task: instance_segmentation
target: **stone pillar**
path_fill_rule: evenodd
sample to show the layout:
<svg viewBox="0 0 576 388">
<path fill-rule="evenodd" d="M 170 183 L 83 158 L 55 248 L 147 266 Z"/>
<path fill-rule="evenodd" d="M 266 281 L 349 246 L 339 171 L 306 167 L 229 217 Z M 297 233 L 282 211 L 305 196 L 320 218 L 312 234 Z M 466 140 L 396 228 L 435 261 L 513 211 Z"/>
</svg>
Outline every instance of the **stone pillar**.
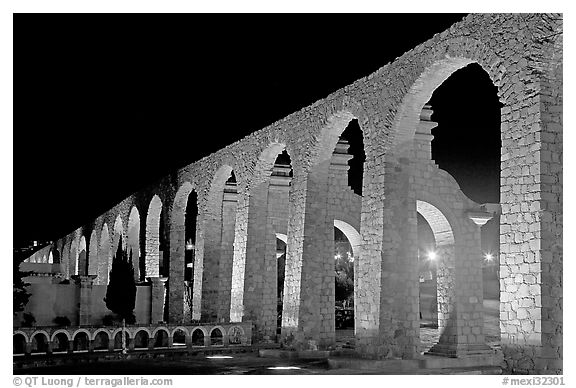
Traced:
<svg viewBox="0 0 576 388">
<path fill-rule="evenodd" d="M 165 284 L 168 278 L 156 277 L 152 277 L 147 279 L 151 285 L 151 293 L 150 323 L 153 324 L 163 321 L 164 306 L 165 296 Z"/>
<path fill-rule="evenodd" d="M 218 306 L 218 320 L 221 322 L 228 322 L 230 318 L 231 290 L 232 282 L 232 274 L 234 250 L 234 237 L 236 216 L 237 194 L 236 183 L 227 182 L 225 186 L 224 191 L 224 195 L 222 205 L 222 230 L 221 249 L 219 275 Z"/>
<path fill-rule="evenodd" d="M 246 258 L 245 268 L 243 304 L 244 304 L 243 321 L 252 321 L 255 329 L 254 334 L 257 341 L 268 341 L 275 338 L 276 326 L 276 299 L 270 297 L 270 287 L 271 277 L 277 275 L 271 271 L 270 260 L 276 260 L 276 248 L 269 241 L 275 241 L 275 236 L 270 228 L 270 223 L 268 217 L 268 198 L 269 180 L 251 189 L 250 194 L 250 204 L 247 231 Z"/>
<path fill-rule="evenodd" d="M 79 326 L 88 325 L 94 324 L 91 319 L 92 315 L 92 307 L 91 303 L 92 289 L 93 282 L 97 275 L 75 275 L 71 277 L 79 286 L 79 298 L 78 303 L 79 315 L 78 322 Z"/>
<path fill-rule="evenodd" d="M 480 233 L 480 227 L 492 218 L 492 214 L 479 212 L 469 212 L 467 217 L 475 223 L 462 219 L 462 229 L 456 233 L 456 245 L 442 245 L 438 247 L 439 266 L 438 271 L 438 295 L 439 329 L 441 334 L 438 342 L 429 350 L 429 354 L 441 355 L 451 357 L 463 357 L 475 354 L 494 353 L 485 343 L 484 330 L 483 285 L 481 262 L 482 264 Z"/>
<path fill-rule="evenodd" d="M 312 168 L 305 180 L 295 173 L 290 194 L 290 217 L 288 229 L 288 241 L 284 290 L 282 329 L 282 342 L 287 346 L 299 349 L 322 349 L 330 346 L 335 342 L 334 249 L 334 224 L 328 210 L 328 174 L 331 159 L 327 158 Z"/>
<path fill-rule="evenodd" d="M 361 223 L 363 244 L 358 265 L 358 274 L 355 325 L 357 351 L 371 357 L 386 358 L 397 357 L 414 358 L 419 344 L 419 282 L 417 248 L 417 222 L 415 194 L 411 187 L 412 162 L 406 155 L 412 155 L 412 144 L 405 144 L 403 152 L 399 152 L 400 145 L 396 154 L 378 155 L 367 153 Z"/>
<path fill-rule="evenodd" d="M 167 284 L 167 293 L 168 315 L 169 322 L 175 324 L 180 324 L 184 321 L 185 311 L 185 303 L 184 299 L 185 287 L 184 281 L 185 249 L 185 226 L 183 221 L 182 224 L 173 224 L 170 234 L 170 253 L 169 274 Z"/>
</svg>

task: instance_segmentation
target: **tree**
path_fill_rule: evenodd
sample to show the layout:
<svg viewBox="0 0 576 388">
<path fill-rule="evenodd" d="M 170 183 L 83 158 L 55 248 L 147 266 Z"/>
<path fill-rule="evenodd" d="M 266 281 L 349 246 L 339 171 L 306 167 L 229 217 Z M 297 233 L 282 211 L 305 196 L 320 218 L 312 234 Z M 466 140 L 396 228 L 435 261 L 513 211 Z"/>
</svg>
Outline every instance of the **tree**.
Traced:
<svg viewBox="0 0 576 388">
<path fill-rule="evenodd" d="M 117 251 L 113 258 L 112 267 L 109 276 L 109 282 L 104 300 L 107 308 L 122 319 L 122 345 L 123 353 L 126 353 L 125 334 L 125 328 L 126 322 L 131 323 L 135 322 L 134 312 L 136 296 L 136 286 L 134 278 L 134 269 L 132 259 L 132 249 L 128 258 L 127 251 L 122 249 L 122 237 L 120 240 Z"/>
<path fill-rule="evenodd" d="M 31 294 L 27 292 L 26 287 L 31 284 L 24 282 L 23 278 L 30 275 L 32 272 L 24 272 L 20 270 L 20 264 L 28 257 L 25 254 L 17 253 L 14 258 L 13 273 L 13 314 L 15 315 L 19 312 L 24 310 L 25 305 L 27 304 Z"/>
</svg>

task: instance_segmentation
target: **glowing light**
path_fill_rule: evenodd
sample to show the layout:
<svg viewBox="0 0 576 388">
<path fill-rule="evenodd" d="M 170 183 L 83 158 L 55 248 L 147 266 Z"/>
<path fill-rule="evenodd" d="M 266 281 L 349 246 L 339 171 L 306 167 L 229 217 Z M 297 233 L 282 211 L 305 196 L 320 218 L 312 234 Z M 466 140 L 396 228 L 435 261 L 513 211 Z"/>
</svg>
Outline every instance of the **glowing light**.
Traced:
<svg viewBox="0 0 576 388">
<path fill-rule="evenodd" d="M 427 254 L 429 260 L 433 261 L 437 259 L 437 255 L 436 252 L 432 251 L 429 251 Z"/>
<path fill-rule="evenodd" d="M 494 256 L 490 253 L 486 253 L 484 256 L 484 259 L 488 262 L 492 262 L 494 260 Z"/>
<path fill-rule="evenodd" d="M 205 358 L 210 359 L 230 359 L 234 358 L 232 356 L 224 355 L 211 355 L 213 356 L 208 356 Z"/>
<path fill-rule="evenodd" d="M 341 255 L 339 253 L 334 256 L 335 260 L 341 259 Z"/>
<path fill-rule="evenodd" d="M 269 367 L 266 369 L 275 370 L 296 370 L 301 369 L 300 367 L 292 366 L 277 366 L 273 367 Z"/>
<path fill-rule="evenodd" d="M 350 256 L 349 259 L 350 262 L 354 262 L 355 258 L 352 256 Z"/>
</svg>

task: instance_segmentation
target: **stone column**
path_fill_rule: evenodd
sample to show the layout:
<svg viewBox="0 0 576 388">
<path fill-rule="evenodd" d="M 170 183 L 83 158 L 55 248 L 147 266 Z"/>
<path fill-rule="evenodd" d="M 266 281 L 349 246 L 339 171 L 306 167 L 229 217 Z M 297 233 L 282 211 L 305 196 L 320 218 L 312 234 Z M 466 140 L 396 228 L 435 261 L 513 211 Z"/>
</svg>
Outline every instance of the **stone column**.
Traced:
<svg viewBox="0 0 576 388">
<path fill-rule="evenodd" d="M 151 285 L 151 307 L 150 324 L 156 324 L 161 321 L 163 321 L 164 306 L 165 296 L 165 284 L 168 278 L 158 277 L 147 278 Z"/>
<path fill-rule="evenodd" d="M 483 283 L 482 279 L 481 256 L 480 227 L 492 218 L 492 214 L 480 212 L 469 212 L 467 217 L 475 223 L 473 224 L 468 220 L 462 219 L 463 227 L 456 235 L 456 245 L 442 245 L 438 247 L 438 254 L 440 262 L 438 270 L 438 294 L 439 328 L 441 334 L 438 342 L 429 350 L 428 354 L 432 354 L 453 357 L 464 357 L 468 355 L 494 353 L 485 343 L 484 330 Z"/>
<path fill-rule="evenodd" d="M 326 348 L 334 343 L 335 337 L 334 233 L 334 224 L 328 211 L 328 176 L 330 159 L 328 158 L 315 166 L 305 179 L 298 176 L 301 174 L 294 174 L 290 196 L 290 217 L 288 229 L 288 240 L 284 290 L 282 326 L 282 343 L 293 348 L 314 350 Z"/>
<path fill-rule="evenodd" d="M 78 323 L 80 326 L 94 324 L 91 320 L 92 314 L 92 303 L 91 305 L 92 288 L 93 282 L 97 275 L 75 275 L 71 277 L 79 286 L 79 297 L 78 304 L 79 314 Z"/>
<path fill-rule="evenodd" d="M 412 155 L 411 144 L 399 145 L 395 154 L 379 155 L 367 153 L 361 224 L 363 244 L 358 265 L 357 297 L 355 322 L 356 350 L 368 356 L 383 358 L 401 357 L 406 359 L 415 357 L 419 341 L 419 282 L 417 248 L 417 222 L 415 194 L 411 186 L 412 162 L 406 155 Z"/>
<path fill-rule="evenodd" d="M 232 273 L 234 250 L 234 238 L 236 215 L 237 194 L 236 183 L 227 182 L 225 186 L 222 207 L 222 232 L 219 280 L 218 303 L 218 320 L 221 322 L 228 322 L 230 318 L 231 290 L 232 282 Z"/>
</svg>

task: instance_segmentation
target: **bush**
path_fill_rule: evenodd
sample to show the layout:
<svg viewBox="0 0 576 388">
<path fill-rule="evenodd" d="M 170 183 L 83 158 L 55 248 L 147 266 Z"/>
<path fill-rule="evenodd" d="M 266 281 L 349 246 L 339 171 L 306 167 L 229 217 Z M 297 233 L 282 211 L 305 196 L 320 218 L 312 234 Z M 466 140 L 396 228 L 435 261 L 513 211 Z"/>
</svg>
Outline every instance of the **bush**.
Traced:
<svg viewBox="0 0 576 388">
<path fill-rule="evenodd" d="M 31 327 L 35 326 L 36 321 L 35 318 L 32 313 L 24 313 L 23 316 L 22 326 L 25 327 Z"/>
<path fill-rule="evenodd" d="M 69 318 L 65 316 L 58 316 L 52 321 L 58 326 L 71 326 L 71 322 Z"/>
</svg>

